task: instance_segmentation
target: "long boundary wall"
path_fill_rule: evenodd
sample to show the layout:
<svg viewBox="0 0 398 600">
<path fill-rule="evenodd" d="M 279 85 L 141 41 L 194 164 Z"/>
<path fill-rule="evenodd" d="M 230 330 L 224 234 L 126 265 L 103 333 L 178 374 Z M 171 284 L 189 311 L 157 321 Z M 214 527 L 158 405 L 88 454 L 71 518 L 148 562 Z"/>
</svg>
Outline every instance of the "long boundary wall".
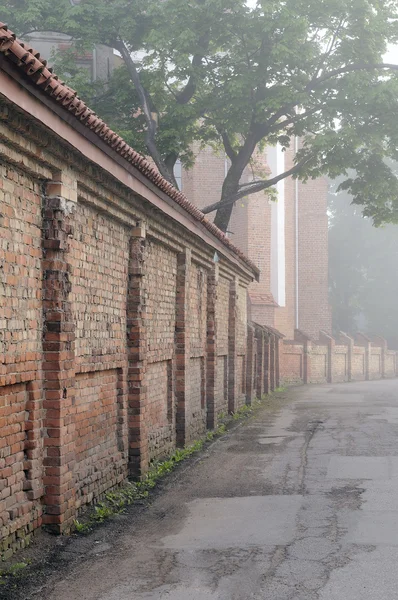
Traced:
<svg viewBox="0 0 398 600">
<path fill-rule="evenodd" d="M 283 340 L 282 344 L 281 365 L 281 382 L 285 385 L 291 385 L 301 383 L 333 383 L 353 381 L 361 381 L 394 377 L 398 376 L 397 367 L 397 351 L 389 350 L 385 340 L 377 336 L 370 338 L 359 332 L 353 339 L 342 331 L 336 339 L 324 332 L 320 332 L 318 340 L 313 340 L 300 331 L 296 330 L 294 340 Z"/>
</svg>

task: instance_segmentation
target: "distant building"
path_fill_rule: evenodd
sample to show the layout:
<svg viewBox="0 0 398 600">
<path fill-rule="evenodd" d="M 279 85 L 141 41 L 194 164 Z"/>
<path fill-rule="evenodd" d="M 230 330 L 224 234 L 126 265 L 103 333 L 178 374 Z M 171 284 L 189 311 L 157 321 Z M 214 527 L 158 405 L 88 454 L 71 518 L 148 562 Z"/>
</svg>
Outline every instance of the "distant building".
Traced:
<svg viewBox="0 0 398 600">
<path fill-rule="evenodd" d="M 115 54 L 113 49 L 103 45 L 96 45 L 92 51 L 87 51 L 82 54 L 77 54 L 76 59 L 76 66 L 87 69 L 92 81 L 101 80 L 108 81 L 112 74 L 115 68 L 121 64 L 121 58 Z M 39 51 L 41 56 L 45 58 L 51 66 L 55 52 L 70 49 L 73 45 L 72 37 L 64 34 L 43 31 L 31 33 L 27 38 L 35 50 Z"/>
<path fill-rule="evenodd" d="M 320 179 L 304 184 L 289 178 L 278 183 L 278 198 L 276 202 L 269 200 L 263 192 L 252 195 L 236 203 L 229 227 L 231 240 L 254 262 L 261 272 L 260 281 L 250 285 L 249 290 L 252 319 L 257 323 L 274 327 L 282 332 L 289 339 L 293 337 L 296 328 L 317 339 L 321 329 L 331 333 L 331 315 L 328 298 L 328 234 L 327 211 L 327 183 L 325 179 Z M 195 165 L 191 171 L 182 171 L 181 182 L 182 190 L 193 203 L 202 208 L 219 200 L 228 162 L 222 155 L 217 156 L 210 149 L 198 153 Z M 263 159 L 273 175 L 279 174 L 293 166 L 294 149 L 283 152 L 280 147 L 269 148 Z M 247 181 L 252 175 L 248 171 L 245 176 Z"/>
<path fill-rule="evenodd" d="M 257 265 L 261 272 L 260 282 L 251 284 L 249 290 L 252 319 L 260 324 L 274 327 L 291 339 L 294 335 L 294 330 L 299 329 L 316 339 L 320 329 L 331 332 L 331 313 L 328 301 L 328 237 L 327 210 L 327 180 L 321 179 L 304 184 L 289 178 L 277 184 L 278 202 L 270 201 L 264 193 L 254 194 L 236 204 L 229 227 L 231 240 Z M 195 165 L 191 170 L 185 171 L 178 160 L 175 167 L 175 175 L 178 186 L 191 202 L 202 208 L 219 200 L 224 179 L 228 169 L 228 161 L 222 154 L 216 155 L 211 149 L 199 151 L 199 145 Z M 98 79 L 107 81 L 122 60 L 110 47 L 97 45 L 94 50 L 77 56 L 77 65 L 87 69 L 93 82 Z M 73 45 L 72 37 L 52 32 L 37 32 L 28 36 L 32 46 L 50 62 L 55 51 L 69 48 Z M 294 149 L 283 152 L 280 147 L 270 148 L 259 160 L 274 176 L 293 166 Z M 142 53 L 137 53 L 134 58 L 138 63 L 142 58 Z M 252 176 L 248 169 L 244 176 L 248 182 Z M 76 5 L 80 0 L 70 0 Z"/>
</svg>

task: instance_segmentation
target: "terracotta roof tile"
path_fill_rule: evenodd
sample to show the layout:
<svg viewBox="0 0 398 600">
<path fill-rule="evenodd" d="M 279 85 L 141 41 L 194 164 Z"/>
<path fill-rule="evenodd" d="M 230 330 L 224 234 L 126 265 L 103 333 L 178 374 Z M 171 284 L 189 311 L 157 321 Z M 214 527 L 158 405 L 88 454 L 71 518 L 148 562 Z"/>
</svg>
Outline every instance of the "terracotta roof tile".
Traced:
<svg viewBox="0 0 398 600">
<path fill-rule="evenodd" d="M 71 113 L 89 129 L 93 131 L 115 151 L 147 177 L 153 183 L 168 196 L 187 211 L 194 219 L 198 221 L 230 250 L 236 255 L 258 276 L 259 271 L 256 266 L 237 248 L 230 241 L 225 234 L 209 221 L 201 211 L 186 198 L 184 194 L 172 186 L 157 170 L 150 162 L 132 148 L 101 119 L 77 96 L 77 92 L 68 86 L 53 73 L 52 69 L 47 67 L 47 62 L 29 45 L 16 38 L 16 36 L 4 23 L 0 22 L 0 51 L 24 73 L 36 86 L 40 88 L 55 101 Z"/>
</svg>

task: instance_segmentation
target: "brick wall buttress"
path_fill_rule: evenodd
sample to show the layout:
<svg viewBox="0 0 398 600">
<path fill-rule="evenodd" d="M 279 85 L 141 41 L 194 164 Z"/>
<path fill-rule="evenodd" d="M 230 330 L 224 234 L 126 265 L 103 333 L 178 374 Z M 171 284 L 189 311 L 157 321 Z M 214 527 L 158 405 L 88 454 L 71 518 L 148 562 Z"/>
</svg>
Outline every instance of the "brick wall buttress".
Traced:
<svg viewBox="0 0 398 600">
<path fill-rule="evenodd" d="M 217 424 L 217 366 L 217 295 L 217 291 L 219 276 L 217 263 L 213 269 L 208 272 L 207 278 L 207 364 L 206 390 L 207 402 L 207 425 L 208 429 L 214 429 Z"/>
<path fill-rule="evenodd" d="M 191 252 L 188 250 L 177 255 L 176 314 L 175 336 L 176 370 L 176 381 L 175 385 L 177 410 L 176 415 L 176 438 L 178 447 L 183 447 L 186 442 L 186 435 L 187 407 L 189 392 L 189 344 L 190 340 L 188 315 L 189 299 L 189 282 L 191 263 Z"/>
<path fill-rule="evenodd" d="M 237 355 L 237 308 L 238 286 L 238 281 L 236 278 L 230 282 L 229 297 L 229 311 L 228 334 L 228 409 L 229 413 L 234 413 L 237 408 Z"/>
<path fill-rule="evenodd" d="M 56 533 L 66 532 L 71 528 L 75 514 L 76 493 L 74 476 L 75 460 L 75 378 L 74 363 L 75 341 L 75 326 L 72 313 L 71 294 L 72 265 L 71 261 L 70 242 L 74 232 L 74 215 L 76 208 L 76 183 L 65 174 L 60 174 L 59 181 L 49 182 L 46 187 L 46 194 L 43 199 L 43 359 L 44 381 L 44 479 L 45 491 L 44 502 L 46 506 L 43 522 Z"/>
<path fill-rule="evenodd" d="M 147 471 L 149 464 L 148 442 L 147 400 L 146 374 L 147 368 L 147 319 L 145 281 L 146 273 L 146 235 L 145 226 L 141 225 L 132 231 L 129 243 L 129 256 L 127 302 L 127 342 L 128 364 L 128 423 L 129 445 L 129 466 L 130 474 L 139 476 Z"/>
</svg>

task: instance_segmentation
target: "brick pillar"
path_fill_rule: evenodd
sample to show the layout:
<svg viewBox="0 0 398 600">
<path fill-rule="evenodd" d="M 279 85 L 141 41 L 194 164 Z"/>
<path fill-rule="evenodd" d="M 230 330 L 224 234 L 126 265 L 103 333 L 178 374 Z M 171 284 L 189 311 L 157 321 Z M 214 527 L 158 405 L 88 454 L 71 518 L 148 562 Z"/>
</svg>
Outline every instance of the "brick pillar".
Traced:
<svg viewBox="0 0 398 600">
<path fill-rule="evenodd" d="M 269 394 L 271 390 L 271 382 L 270 378 L 271 372 L 271 361 L 270 363 L 271 355 L 271 335 L 264 333 L 263 336 L 263 346 L 264 350 L 263 359 L 263 394 Z"/>
<path fill-rule="evenodd" d="M 371 342 L 368 337 L 361 333 L 357 333 L 355 338 L 355 342 L 359 345 L 365 347 L 365 380 L 370 380 L 370 366 L 371 346 Z"/>
<path fill-rule="evenodd" d="M 191 262 L 191 251 L 188 249 L 178 254 L 177 261 L 177 282 L 176 305 L 175 349 L 175 374 L 176 380 L 175 384 L 177 408 L 176 411 L 176 442 L 178 447 L 185 447 L 187 436 L 187 405 L 189 401 L 190 382 L 189 381 L 189 361 L 190 357 L 189 340 L 189 281 Z"/>
<path fill-rule="evenodd" d="M 278 388 L 280 387 L 280 367 L 281 347 L 282 339 L 278 336 L 275 335 L 275 387 Z"/>
<path fill-rule="evenodd" d="M 254 366 L 255 354 L 254 350 L 256 342 L 255 335 L 255 330 L 253 325 L 249 323 L 247 333 L 247 346 L 246 369 L 246 404 L 249 405 L 252 403 L 255 384 L 254 379 Z"/>
<path fill-rule="evenodd" d="M 272 332 L 270 335 L 270 366 L 269 373 L 270 387 L 270 391 L 274 391 L 276 387 L 275 382 L 276 384 L 276 371 L 275 367 L 276 361 L 275 362 L 276 350 L 276 340 L 275 336 Z"/>
<path fill-rule="evenodd" d="M 386 354 L 388 349 L 387 342 L 385 339 L 380 336 L 374 336 L 372 340 L 374 343 L 374 345 L 379 346 L 381 349 L 381 377 L 384 378 L 386 377 Z"/>
<path fill-rule="evenodd" d="M 303 344 L 303 383 L 308 384 L 311 380 L 311 355 L 312 345 L 311 338 L 299 330 L 295 330 L 294 337 L 295 340 Z"/>
<path fill-rule="evenodd" d="M 333 383 L 333 364 L 334 356 L 335 342 L 334 338 L 323 331 L 320 330 L 319 339 L 322 344 L 326 344 L 328 350 L 327 361 L 327 383 Z"/>
<path fill-rule="evenodd" d="M 217 353 L 217 323 L 216 314 L 217 296 L 218 274 L 218 265 L 216 264 L 212 270 L 208 272 L 207 281 L 207 373 L 206 385 L 207 405 L 207 429 L 214 429 L 217 425 L 217 407 L 215 406 L 216 398 Z"/>
<path fill-rule="evenodd" d="M 129 471 L 131 475 L 141 477 L 149 468 L 147 417 L 147 396 L 146 381 L 147 359 L 147 328 L 146 295 L 145 260 L 146 252 L 146 233 L 145 224 L 139 224 L 131 233 L 129 244 L 129 257 L 126 325 L 128 364 L 127 386 L 128 392 L 128 428 L 129 450 Z"/>
<path fill-rule="evenodd" d="M 72 266 L 70 248 L 70 242 L 73 235 L 73 215 L 77 199 L 77 183 L 66 174 L 57 174 L 57 180 L 47 183 L 43 203 L 43 235 L 42 239 L 43 257 L 43 328 L 44 416 L 44 510 L 43 523 L 55 533 L 68 532 L 73 524 L 76 507 L 74 470 L 76 433 L 75 428 L 75 375 L 74 365 L 75 351 L 75 328 L 72 311 L 71 296 L 71 288 Z"/>
<path fill-rule="evenodd" d="M 353 354 L 354 340 L 345 333 L 343 332 L 339 332 L 339 337 L 341 343 L 347 346 L 347 377 L 348 381 L 352 381 L 352 366 Z"/>
<path fill-rule="evenodd" d="M 236 278 L 230 282 L 229 303 L 228 341 L 228 407 L 229 413 L 234 413 L 236 410 L 237 395 L 236 374 L 237 352 L 237 300 L 238 282 Z"/>
<path fill-rule="evenodd" d="M 263 393 L 264 363 L 264 332 L 260 327 L 256 326 L 254 343 L 256 344 L 257 348 L 257 354 L 256 361 L 257 359 L 256 371 L 256 380 L 254 384 L 255 388 L 256 397 L 260 399 Z"/>
</svg>

